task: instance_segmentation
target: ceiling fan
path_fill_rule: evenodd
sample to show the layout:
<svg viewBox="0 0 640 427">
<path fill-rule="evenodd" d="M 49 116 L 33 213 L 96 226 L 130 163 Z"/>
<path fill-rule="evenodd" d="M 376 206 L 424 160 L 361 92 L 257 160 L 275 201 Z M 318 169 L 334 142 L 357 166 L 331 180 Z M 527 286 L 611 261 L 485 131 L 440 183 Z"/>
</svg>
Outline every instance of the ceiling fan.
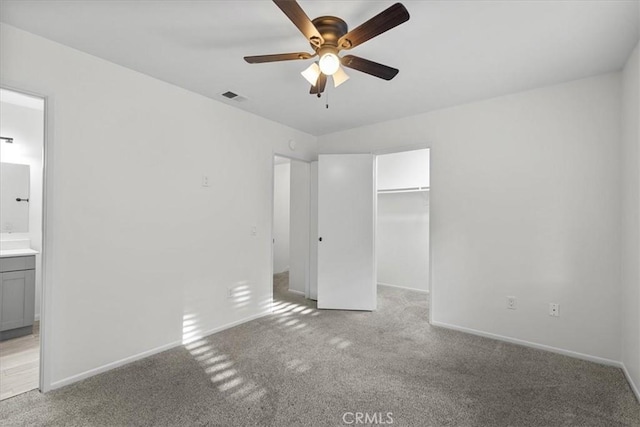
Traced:
<svg viewBox="0 0 640 427">
<path fill-rule="evenodd" d="M 292 60 L 303 60 L 319 57 L 318 61 L 301 73 L 312 85 L 310 93 L 315 94 L 319 97 L 326 87 L 327 76 L 332 76 L 335 88 L 350 78 L 341 66 L 357 70 L 385 80 L 392 80 L 400 70 L 352 55 L 338 56 L 339 52 L 343 50 L 349 50 L 407 21 L 410 17 L 406 8 L 398 2 L 349 32 L 345 21 L 338 17 L 332 16 L 323 16 L 310 20 L 304 11 L 295 0 L 272 0 L 277 5 L 309 41 L 314 53 L 301 52 L 251 56 L 244 56 L 245 61 L 251 64 Z"/>
</svg>

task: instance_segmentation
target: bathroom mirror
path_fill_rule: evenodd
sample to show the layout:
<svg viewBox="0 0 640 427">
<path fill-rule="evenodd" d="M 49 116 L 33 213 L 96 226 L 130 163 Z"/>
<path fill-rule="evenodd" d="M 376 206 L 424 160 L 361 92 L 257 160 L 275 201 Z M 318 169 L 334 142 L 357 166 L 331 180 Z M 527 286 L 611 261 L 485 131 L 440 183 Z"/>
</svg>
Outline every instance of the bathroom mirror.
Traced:
<svg viewBox="0 0 640 427">
<path fill-rule="evenodd" d="M 6 163 L 0 163 L 0 232 L 4 233 L 25 232 L 29 232 L 29 217 L 30 169 L 29 165 Z"/>
</svg>

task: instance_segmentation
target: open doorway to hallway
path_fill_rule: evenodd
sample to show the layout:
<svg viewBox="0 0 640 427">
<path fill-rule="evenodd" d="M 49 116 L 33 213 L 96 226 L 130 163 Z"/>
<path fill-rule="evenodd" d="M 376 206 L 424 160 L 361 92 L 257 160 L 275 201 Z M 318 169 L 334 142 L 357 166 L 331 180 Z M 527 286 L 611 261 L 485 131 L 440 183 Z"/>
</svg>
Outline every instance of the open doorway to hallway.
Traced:
<svg viewBox="0 0 640 427">
<path fill-rule="evenodd" d="M 41 257 L 43 237 L 43 162 L 44 140 L 44 99 L 5 89 L 0 89 L 0 221 L 0 401 L 40 387 L 40 322 L 42 286 L 42 264 Z"/>
<path fill-rule="evenodd" d="M 290 248 L 289 249 L 290 239 L 290 178 L 291 160 L 283 157 L 274 156 L 274 191 L 273 196 L 274 200 L 273 235 L 273 271 L 274 275 L 282 275 L 289 272 Z"/>
<path fill-rule="evenodd" d="M 310 183 L 310 167 L 309 163 L 275 155 L 274 160 L 273 219 L 273 259 L 274 289 L 280 283 L 283 292 L 286 281 L 286 292 L 306 296 L 308 291 L 309 283 L 309 245 Z"/>
</svg>

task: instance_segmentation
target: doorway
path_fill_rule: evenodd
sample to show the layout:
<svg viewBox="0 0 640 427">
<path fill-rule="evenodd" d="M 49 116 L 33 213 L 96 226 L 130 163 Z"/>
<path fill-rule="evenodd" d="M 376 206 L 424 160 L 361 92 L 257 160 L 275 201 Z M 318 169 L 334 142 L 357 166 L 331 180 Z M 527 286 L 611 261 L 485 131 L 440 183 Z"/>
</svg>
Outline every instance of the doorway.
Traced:
<svg viewBox="0 0 640 427">
<path fill-rule="evenodd" d="M 284 292 L 298 295 L 304 297 L 308 297 L 309 281 L 309 266 L 310 184 L 310 163 L 277 155 L 274 155 L 273 166 L 273 211 L 272 260 L 274 292 Z"/>
<path fill-rule="evenodd" d="M 0 401 L 40 387 L 41 383 L 41 351 L 40 324 L 42 301 L 42 277 L 44 165 L 45 99 L 2 88 L 0 93 L 0 191 L 2 198 L 0 209 Z"/>
<path fill-rule="evenodd" d="M 414 149 L 405 151 L 365 154 L 320 154 L 318 162 L 318 198 L 318 222 L 317 241 L 317 284 L 318 308 L 326 309 L 375 311 L 379 301 L 378 286 L 404 293 L 412 293 L 408 297 L 420 303 L 415 308 L 428 317 L 430 301 L 426 296 L 430 289 L 429 198 L 430 149 Z M 391 296 L 390 300 L 402 300 L 404 296 Z"/>
<path fill-rule="evenodd" d="M 376 267 L 377 271 L 377 282 L 379 286 L 398 288 L 424 293 L 429 293 L 430 266 L 429 239 L 430 152 L 429 148 L 378 155 L 377 159 Z"/>
</svg>

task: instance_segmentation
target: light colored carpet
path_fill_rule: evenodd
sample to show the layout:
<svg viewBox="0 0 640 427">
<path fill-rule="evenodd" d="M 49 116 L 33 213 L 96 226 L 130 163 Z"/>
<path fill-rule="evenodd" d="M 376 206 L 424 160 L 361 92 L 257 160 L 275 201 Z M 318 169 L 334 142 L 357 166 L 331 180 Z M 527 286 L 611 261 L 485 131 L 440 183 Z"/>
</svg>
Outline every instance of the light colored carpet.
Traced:
<svg viewBox="0 0 640 427">
<path fill-rule="evenodd" d="M 316 310 L 314 304 L 286 291 L 287 273 L 276 276 L 277 310 L 274 314 L 205 338 L 190 345 L 174 349 L 44 395 L 32 391 L 0 403 L 0 425 L 93 425 L 104 426 L 119 425 L 179 426 L 202 425 L 241 426 L 339 426 L 356 419 L 344 413 L 392 414 L 393 426 L 599 426 L 640 425 L 640 408 L 620 370 L 563 356 L 433 327 L 427 323 L 426 294 L 379 286 L 379 310 L 372 313 Z"/>
</svg>

